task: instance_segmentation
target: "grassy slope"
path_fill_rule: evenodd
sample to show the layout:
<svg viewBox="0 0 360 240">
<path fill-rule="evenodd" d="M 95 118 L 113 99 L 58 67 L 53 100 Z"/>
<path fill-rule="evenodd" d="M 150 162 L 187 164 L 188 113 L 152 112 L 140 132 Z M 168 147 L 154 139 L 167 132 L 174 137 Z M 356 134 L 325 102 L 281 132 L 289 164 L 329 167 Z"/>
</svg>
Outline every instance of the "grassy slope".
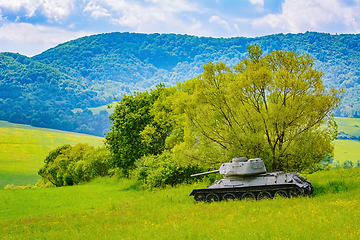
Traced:
<svg viewBox="0 0 360 240">
<path fill-rule="evenodd" d="M 3 121 L 0 121 L 0 189 L 3 189 L 5 185 L 10 184 L 20 185 L 33 184 L 39 179 L 37 172 L 39 168 L 43 166 L 43 161 L 50 150 L 55 148 L 64 144 L 69 144 L 74 145 L 78 143 L 87 143 L 94 146 L 101 146 L 103 143 L 103 138 L 83 134 L 79 134 L 55 130 L 38 128 L 20 124 L 14 124 Z"/>
<path fill-rule="evenodd" d="M 115 108 L 116 104 L 114 102 L 113 104 L 105 105 L 99 107 L 93 108 L 89 108 L 90 112 L 91 110 L 94 115 L 96 114 L 100 114 L 98 113 L 102 110 L 106 110 L 109 114 L 112 114 Z M 72 110 L 75 113 L 83 110 L 80 108 L 76 108 Z M 110 106 L 110 108 L 107 107 Z"/>
<path fill-rule="evenodd" d="M 339 161 L 341 165 L 344 161 L 349 160 L 355 164 L 358 162 L 356 161 L 360 159 L 360 141 L 348 140 L 336 140 L 335 143 L 334 158 L 334 162 Z M 355 125 L 360 126 L 360 118 L 349 118 L 335 117 L 335 121 L 337 122 L 338 126 L 338 132 L 342 131 L 350 135 L 355 136 L 360 136 L 360 127 L 355 127 Z"/>
<path fill-rule="evenodd" d="M 352 161 L 355 165 L 357 162 L 357 160 L 360 160 L 360 141 L 348 140 L 335 140 L 334 159 L 334 163 L 338 161 L 341 165 L 344 161 L 348 160 Z"/>
<path fill-rule="evenodd" d="M 360 118 L 349 118 L 339 117 L 335 117 L 335 120 L 338 126 L 338 130 L 339 132 L 342 131 L 348 134 L 349 135 L 356 136 L 356 137 L 360 136 Z M 356 124 L 359 127 L 355 127 Z"/>
<path fill-rule="evenodd" d="M 240 201 L 213 203 L 201 203 L 195 204 L 193 198 L 188 196 L 192 189 L 206 186 L 206 184 L 186 185 L 153 192 L 142 191 L 132 180 L 99 179 L 87 184 L 77 186 L 45 189 L 5 190 L 0 190 L 0 236 L 7 239 L 92 239 L 238 239 L 240 235 L 242 239 L 360 239 L 360 211 L 358 207 L 360 196 L 360 168 L 356 169 L 343 169 L 319 172 L 305 176 L 314 183 L 315 193 L 309 198 L 280 199 L 251 202 Z"/>
</svg>

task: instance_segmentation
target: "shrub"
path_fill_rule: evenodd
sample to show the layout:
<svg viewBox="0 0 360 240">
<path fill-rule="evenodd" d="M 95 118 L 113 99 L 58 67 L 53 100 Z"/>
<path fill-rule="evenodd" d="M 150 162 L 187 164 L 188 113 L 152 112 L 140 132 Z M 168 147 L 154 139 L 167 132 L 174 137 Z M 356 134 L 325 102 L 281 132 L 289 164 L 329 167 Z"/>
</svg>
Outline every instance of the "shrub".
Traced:
<svg viewBox="0 0 360 240">
<path fill-rule="evenodd" d="M 14 188 L 15 187 L 14 184 L 7 184 L 4 188 L 5 190 L 9 190 Z"/>
<path fill-rule="evenodd" d="M 343 167 L 344 169 L 353 168 L 353 164 L 352 161 L 348 160 L 347 160 L 343 163 Z"/>
<path fill-rule="evenodd" d="M 103 147 L 94 149 L 96 148 L 80 143 L 74 146 L 65 145 L 51 151 L 44 161 L 44 165 L 38 172 L 39 175 L 43 177 L 43 182 L 38 182 L 38 185 L 42 187 L 47 185 L 62 186 L 69 186 L 90 180 L 99 176 L 106 176 L 111 166 L 110 151 Z"/>
<path fill-rule="evenodd" d="M 192 165 L 182 166 L 174 160 L 174 158 L 172 154 L 168 152 L 164 152 L 160 155 L 152 155 L 143 157 L 139 159 L 135 162 L 136 167 L 133 173 L 134 177 L 142 182 L 142 186 L 147 189 L 151 189 L 159 187 L 164 187 L 168 185 L 173 186 L 180 183 L 189 183 L 197 180 L 194 178 L 190 178 L 191 174 L 204 171 L 205 170 L 197 165 Z"/>
</svg>

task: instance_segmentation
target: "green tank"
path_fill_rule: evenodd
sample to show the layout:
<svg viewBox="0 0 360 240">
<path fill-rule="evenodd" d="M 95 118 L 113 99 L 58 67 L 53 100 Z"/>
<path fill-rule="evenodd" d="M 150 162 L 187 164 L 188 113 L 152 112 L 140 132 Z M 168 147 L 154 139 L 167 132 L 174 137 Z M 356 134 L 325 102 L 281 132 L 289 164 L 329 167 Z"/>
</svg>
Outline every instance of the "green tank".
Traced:
<svg viewBox="0 0 360 240">
<path fill-rule="evenodd" d="M 286 197 L 292 197 L 310 195 L 313 193 L 313 187 L 310 182 L 298 174 L 296 173 L 272 172 L 267 172 L 264 162 L 260 158 L 248 159 L 245 157 L 236 157 L 229 163 L 223 163 L 218 170 L 194 174 L 190 177 L 220 172 L 223 178 L 216 181 L 205 189 L 194 189 L 189 196 L 194 196 L 195 201 L 206 201 L 210 202 L 214 201 L 242 199 L 257 200 L 273 198 L 277 196 Z"/>
</svg>

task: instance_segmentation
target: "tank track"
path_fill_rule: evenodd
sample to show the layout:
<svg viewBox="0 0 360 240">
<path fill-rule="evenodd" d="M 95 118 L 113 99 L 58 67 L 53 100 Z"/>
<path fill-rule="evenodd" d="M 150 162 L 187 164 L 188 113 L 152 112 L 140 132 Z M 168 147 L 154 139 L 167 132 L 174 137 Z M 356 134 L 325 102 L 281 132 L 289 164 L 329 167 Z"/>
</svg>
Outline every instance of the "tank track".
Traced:
<svg viewBox="0 0 360 240">
<path fill-rule="evenodd" d="M 306 188 L 301 188 L 294 184 L 285 184 L 283 185 L 275 185 L 257 186 L 234 188 L 220 188 L 195 189 L 191 192 L 190 196 L 194 196 L 195 201 L 200 201 L 211 202 L 216 201 L 241 200 L 252 200 L 271 199 L 277 196 L 291 198 L 289 197 L 307 196 L 312 194 L 314 189 L 310 183 Z"/>
</svg>

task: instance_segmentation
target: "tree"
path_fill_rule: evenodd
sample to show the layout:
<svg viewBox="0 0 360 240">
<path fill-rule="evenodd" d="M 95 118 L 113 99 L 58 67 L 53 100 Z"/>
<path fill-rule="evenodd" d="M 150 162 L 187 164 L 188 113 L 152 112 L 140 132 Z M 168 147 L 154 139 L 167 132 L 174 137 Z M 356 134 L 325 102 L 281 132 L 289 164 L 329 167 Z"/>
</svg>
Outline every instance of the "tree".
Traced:
<svg viewBox="0 0 360 240">
<path fill-rule="evenodd" d="M 202 161 L 208 164 L 215 164 L 227 161 L 236 156 L 261 157 L 264 161 L 268 170 L 303 170 L 311 167 L 327 157 L 332 155 L 333 147 L 331 143 L 337 134 L 337 127 L 332 118 L 332 112 L 339 104 L 343 92 L 332 88 L 326 90 L 322 82 L 323 73 L 313 68 L 314 62 L 307 54 L 301 55 L 292 51 L 286 52 L 277 50 L 263 56 L 261 47 L 254 45 L 248 47 L 248 58 L 241 61 L 232 68 L 228 67 L 223 63 L 209 63 L 204 66 L 204 72 L 196 78 L 178 84 L 178 91 L 175 95 L 177 100 L 173 102 L 172 110 L 184 117 L 184 141 L 174 147 L 173 151 L 195 161 Z"/>
<path fill-rule="evenodd" d="M 163 84 L 158 84 L 155 90 L 151 90 L 150 93 L 146 92 L 135 92 L 134 95 L 126 95 L 118 102 L 112 115 L 109 117 L 112 124 L 110 131 L 105 135 L 105 142 L 106 146 L 110 151 L 113 157 L 114 167 L 118 167 L 122 169 L 124 174 L 128 175 L 130 170 L 134 168 L 134 164 L 136 160 L 143 156 L 151 154 L 155 155 L 162 152 L 162 144 L 158 142 L 146 142 L 141 135 L 141 133 L 147 125 L 157 128 L 155 124 L 151 125 L 154 119 L 150 112 L 155 101 L 161 94 L 165 87 Z M 159 141 L 166 139 L 160 136 Z"/>
</svg>

